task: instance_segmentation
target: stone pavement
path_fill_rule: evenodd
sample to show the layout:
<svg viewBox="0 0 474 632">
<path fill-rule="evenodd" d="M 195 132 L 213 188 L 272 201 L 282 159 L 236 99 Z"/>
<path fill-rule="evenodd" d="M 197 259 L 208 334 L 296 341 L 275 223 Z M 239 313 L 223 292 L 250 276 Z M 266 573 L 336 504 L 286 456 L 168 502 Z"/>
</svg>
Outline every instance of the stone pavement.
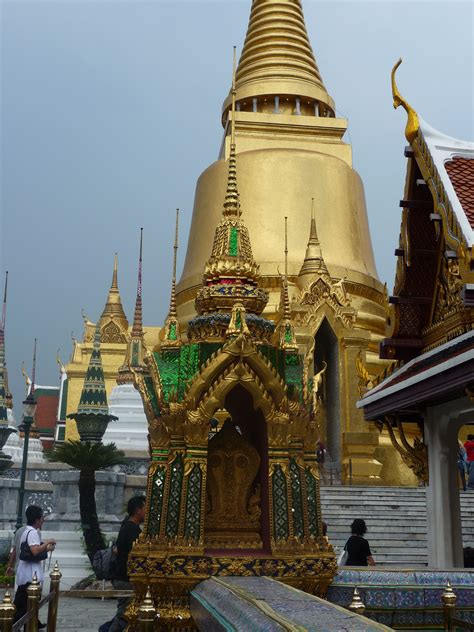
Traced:
<svg viewBox="0 0 474 632">
<path fill-rule="evenodd" d="M 60 597 L 56 632 L 97 632 L 100 625 L 113 618 L 116 611 L 116 599 L 107 599 L 103 601 L 99 599 L 89 599 L 65 597 Z"/>
<path fill-rule="evenodd" d="M 65 597 L 60 597 L 56 632 L 97 632 L 100 625 L 113 618 L 116 611 L 116 599 L 107 599 L 103 601 L 99 599 L 89 599 Z M 41 621 L 46 622 L 47 618 L 47 605 L 41 610 L 40 617 Z M 0 602 L 3 598 L 4 590 L 0 590 Z"/>
</svg>

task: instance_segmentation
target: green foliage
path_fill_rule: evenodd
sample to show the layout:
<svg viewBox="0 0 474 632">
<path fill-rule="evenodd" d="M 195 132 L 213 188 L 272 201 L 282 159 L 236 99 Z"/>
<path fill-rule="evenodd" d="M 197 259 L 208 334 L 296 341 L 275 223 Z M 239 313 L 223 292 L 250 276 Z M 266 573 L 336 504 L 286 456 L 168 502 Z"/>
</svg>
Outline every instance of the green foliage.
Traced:
<svg viewBox="0 0 474 632">
<path fill-rule="evenodd" d="M 52 450 L 45 451 L 45 456 L 49 461 L 67 464 L 76 469 L 89 472 L 93 472 L 111 467 L 126 462 L 125 455 L 123 451 L 117 449 L 115 443 L 106 444 L 98 443 L 82 442 L 77 440 L 57 444 Z"/>
</svg>

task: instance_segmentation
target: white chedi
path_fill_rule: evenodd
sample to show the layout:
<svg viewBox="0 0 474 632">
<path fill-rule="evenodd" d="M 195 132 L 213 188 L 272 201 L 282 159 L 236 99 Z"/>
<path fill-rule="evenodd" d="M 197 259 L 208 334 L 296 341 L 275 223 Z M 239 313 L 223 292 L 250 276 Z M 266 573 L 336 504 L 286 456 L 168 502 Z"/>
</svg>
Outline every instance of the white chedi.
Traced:
<svg viewBox="0 0 474 632">
<path fill-rule="evenodd" d="M 119 420 L 109 423 L 103 438 L 104 443 L 114 442 L 119 449 L 126 451 L 148 452 L 148 424 L 144 410 L 142 400 L 139 393 L 132 384 L 122 384 L 114 387 L 109 397 L 109 410 L 110 414 L 116 416 Z"/>
<path fill-rule="evenodd" d="M 23 447 L 24 441 L 19 432 L 17 431 L 10 435 L 3 449 L 4 453 L 11 456 L 14 464 L 17 465 L 21 463 L 23 456 Z M 28 463 L 44 463 L 45 461 L 42 444 L 40 438 L 34 438 L 30 436 L 28 450 Z M 10 426 L 17 428 L 17 424 L 12 409 L 7 409 L 8 421 Z"/>
</svg>

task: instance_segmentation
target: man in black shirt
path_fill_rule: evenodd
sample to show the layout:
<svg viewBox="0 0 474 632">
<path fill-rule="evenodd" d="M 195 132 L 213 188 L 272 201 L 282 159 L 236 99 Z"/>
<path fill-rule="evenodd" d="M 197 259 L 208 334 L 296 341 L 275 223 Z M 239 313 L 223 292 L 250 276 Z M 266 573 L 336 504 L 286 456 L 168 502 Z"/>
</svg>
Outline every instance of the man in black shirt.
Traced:
<svg viewBox="0 0 474 632">
<path fill-rule="evenodd" d="M 113 581 L 113 585 L 116 590 L 132 590 L 133 587 L 129 580 L 127 567 L 128 557 L 134 543 L 138 538 L 141 532 L 140 525 L 144 522 L 145 514 L 145 498 L 140 496 L 130 498 L 127 507 L 128 516 L 122 523 L 116 543 L 117 553 L 115 564 L 115 577 Z M 124 617 L 124 613 L 131 598 L 127 597 L 118 598 L 117 613 L 109 629 L 109 632 L 120 632 L 126 629 L 128 623 Z"/>
</svg>

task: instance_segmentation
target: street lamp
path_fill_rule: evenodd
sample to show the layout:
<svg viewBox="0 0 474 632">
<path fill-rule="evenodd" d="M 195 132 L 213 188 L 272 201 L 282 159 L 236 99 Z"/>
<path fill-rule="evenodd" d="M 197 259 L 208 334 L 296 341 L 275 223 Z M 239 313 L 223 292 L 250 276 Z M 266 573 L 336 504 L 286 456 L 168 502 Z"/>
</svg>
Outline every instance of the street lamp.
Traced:
<svg viewBox="0 0 474 632">
<path fill-rule="evenodd" d="M 16 522 L 16 529 L 19 529 L 23 523 L 23 512 L 25 489 L 26 470 L 27 468 L 28 451 L 29 437 L 31 428 L 34 422 L 34 417 L 37 405 L 36 400 L 32 391 L 31 390 L 27 397 L 23 403 L 23 419 L 22 423 L 19 427 L 19 430 L 24 432 L 24 437 L 22 462 L 19 493 L 17 519 Z"/>
</svg>

